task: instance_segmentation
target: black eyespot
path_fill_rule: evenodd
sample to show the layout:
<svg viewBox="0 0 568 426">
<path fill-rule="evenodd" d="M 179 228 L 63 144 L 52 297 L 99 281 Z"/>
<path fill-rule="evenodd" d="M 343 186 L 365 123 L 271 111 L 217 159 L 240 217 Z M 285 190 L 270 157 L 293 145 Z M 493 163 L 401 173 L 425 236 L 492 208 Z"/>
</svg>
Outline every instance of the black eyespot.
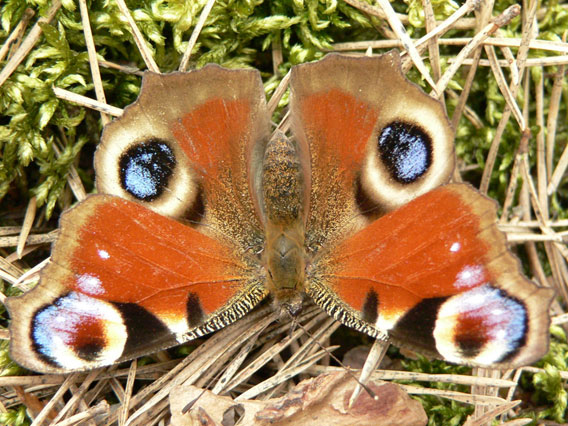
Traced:
<svg viewBox="0 0 568 426">
<path fill-rule="evenodd" d="M 429 135 L 422 129 L 415 125 L 399 121 L 395 121 L 384 127 L 378 138 L 378 147 L 381 159 L 393 179 L 398 182 L 404 184 L 413 183 L 424 174 L 428 170 L 432 163 L 432 141 Z"/>
<path fill-rule="evenodd" d="M 136 198 L 143 201 L 151 201 L 157 199 L 164 191 L 168 186 L 169 181 L 175 169 L 176 163 L 173 151 L 165 141 L 158 139 L 151 139 L 147 141 L 131 147 L 126 152 L 122 154 L 119 160 L 119 172 L 122 188 Z"/>
</svg>

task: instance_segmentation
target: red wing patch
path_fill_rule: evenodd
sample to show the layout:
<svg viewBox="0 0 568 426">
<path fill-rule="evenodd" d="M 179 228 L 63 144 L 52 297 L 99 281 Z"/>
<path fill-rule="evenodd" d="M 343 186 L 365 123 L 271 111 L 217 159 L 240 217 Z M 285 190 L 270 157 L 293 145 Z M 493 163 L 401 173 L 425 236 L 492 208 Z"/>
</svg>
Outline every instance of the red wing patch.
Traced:
<svg viewBox="0 0 568 426">
<path fill-rule="evenodd" d="M 122 303 L 138 303 L 157 315 L 166 314 L 185 315 L 185 300 L 188 293 L 198 294 L 205 314 L 208 315 L 221 307 L 237 293 L 247 273 L 246 265 L 241 262 L 231 253 L 231 249 L 195 230 L 134 203 L 117 198 L 97 197 L 82 209 L 90 208 L 91 212 L 80 227 L 76 225 L 76 217 L 69 215 L 62 219 L 62 237 L 77 242 L 71 255 L 55 249 L 54 262 L 59 264 L 59 259 L 66 259 L 61 266 L 73 272 L 67 287 L 91 296 Z"/>
</svg>

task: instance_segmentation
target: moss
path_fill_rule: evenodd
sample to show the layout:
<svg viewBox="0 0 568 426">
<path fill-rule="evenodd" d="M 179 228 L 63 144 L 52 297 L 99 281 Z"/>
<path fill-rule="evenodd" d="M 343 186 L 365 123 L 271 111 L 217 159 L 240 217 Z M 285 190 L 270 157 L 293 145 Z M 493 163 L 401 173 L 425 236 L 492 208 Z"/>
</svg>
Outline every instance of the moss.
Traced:
<svg viewBox="0 0 568 426">
<path fill-rule="evenodd" d="M 428 417 L 428 425 L 456 425 L 463 424 L 468 416 L 473 413 L 473 406 L 432 395 L 418 395 L 413 397 L 422 403 Z M 421 356 L 414 360 L 407 360 L 402 363 L 407 370 L 430 374 L 453 374 L 466 375 L 471 372 L 471 367 L 452 365 L 442 361 L 436 360 L 429 360 Z M 470 390 L 468 386 L 450 383 L 432 382 L 420 382 L 418 383 L 410 383 L 414 386 L 421 386 L 429 388 L 450 391 L 469 393 Z"/>
<path fill-rule="evenodd" d="M 32 424 L 26 414 L 26 409 L 24 406 L 20 406 L 15 409 L 10 409 L 5 412 L 0 413 L 0 424 L 8 426 L 26 426 Z"/>
</svg>

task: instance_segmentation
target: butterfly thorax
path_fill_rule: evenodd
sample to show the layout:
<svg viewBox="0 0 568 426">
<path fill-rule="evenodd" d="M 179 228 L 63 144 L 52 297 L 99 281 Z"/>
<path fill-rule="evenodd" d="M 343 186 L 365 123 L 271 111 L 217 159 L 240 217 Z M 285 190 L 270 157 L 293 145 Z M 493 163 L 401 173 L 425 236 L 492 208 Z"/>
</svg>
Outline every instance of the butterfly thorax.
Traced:
<svg viewBox="0 0 568 426">
<path fill-rule="evenodd" d="M 303 168 L 295 145 L 282 134 L 278 134 L 268 142 L 265 152 L 262 173 L 262 201 L 266 240 L 263 258 L 264 265 L 267 270 L 267 286 L 274 298 L 279 308 L 293 315 L 297 314 L 301 308 L 305 276 L 305 251 L 304 247 L 305 235 L 303 199 L 305 194 L 305 181 Z"/>
<path fill-rule="evenodd" d="M 297 314 L 301 308 L 305 276 L 305 265 L 303 245 L 303 234 L 293 228 L 289 229 L 274 227 L 270 232 L 270 236 L 267 235 L 267 240 L 264 255 L 265 266 L 267 269 L 267 286 L 274 298 L 277 305 L 288 312 L 293 315 Z"/>
</svg>

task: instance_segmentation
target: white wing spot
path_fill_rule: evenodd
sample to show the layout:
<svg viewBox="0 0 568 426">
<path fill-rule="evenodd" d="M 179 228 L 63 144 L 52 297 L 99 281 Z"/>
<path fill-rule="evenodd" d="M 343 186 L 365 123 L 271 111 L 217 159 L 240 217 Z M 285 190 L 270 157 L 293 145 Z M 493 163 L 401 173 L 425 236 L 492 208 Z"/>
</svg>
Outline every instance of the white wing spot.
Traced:
<svg viewBox="0 0 568 426">
<path fill-rule="evenodd" d="M 77 284 L 80 290 L 84 293 L 91 295 L 99 295 L 104 293 L 104 288 L 100 285 L 102 284 L 99 278 L 93 275 L 87 274 L 81 274 L 77 280 Z"/>
<path fill-rule="evenodd" d="M 450 248 L 450 251 L 456 253 L 454 252 L 458 252 L 461 248 L 461 244 L 458 242 L 454 242 Z"/>
<path fill-rule="evenodd" d="M 110 254 L 105 250 L 99 249 L 98 252 L 98 254 L 100 258 L 105 260 L 110 258 Z"/>
<path fill-rule="evenodd" d="M 465 287 L 469 288 L 481 284 L 484 278 L 484 268 L 480 265 L 466 265 L 457 275 L 454 284 L 455 288 L 461 288 Z"/>
</svg>

